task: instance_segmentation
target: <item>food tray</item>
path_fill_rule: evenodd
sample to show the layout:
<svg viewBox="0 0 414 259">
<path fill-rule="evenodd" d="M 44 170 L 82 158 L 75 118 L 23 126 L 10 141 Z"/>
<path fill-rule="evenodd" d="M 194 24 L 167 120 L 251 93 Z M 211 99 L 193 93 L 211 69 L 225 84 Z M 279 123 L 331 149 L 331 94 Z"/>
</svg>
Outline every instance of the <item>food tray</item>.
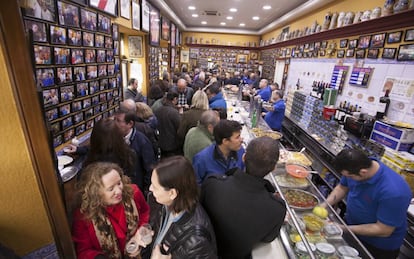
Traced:
<svg viewBox="0 0 414 259">
<path fill-rule="evenodd" d="M 319 199 L 313 194 L 303 190 L 297 189 L 291 189 L 283 191 L 284 198 L 285 198 L 288 205 L 292 208 L 299 210 L 307 210 L 312 209 L 319 204 Z"/>
<path fill-rule="evenodd" d="M 266 136 L 270 137 L 276 140 L 278 140 L 283 137 L 282 133 L 276 131 L 270 130 L 265 130 L 258 128 L 254 128 L 251 130 L 255 137 L 257 138 L 261 137 Z"/>
<path fill-rule="evenodd" d="M 291 176 L 287 174 L 281 174 L 279 175 L 275 175 L 275 179 L 276 179 L 278 185 L 283 188 L 293 188 L 304 189 L 308 187 L 309 185 L 309 181 L 305 178 L 296 178 Z"/>
</svg>

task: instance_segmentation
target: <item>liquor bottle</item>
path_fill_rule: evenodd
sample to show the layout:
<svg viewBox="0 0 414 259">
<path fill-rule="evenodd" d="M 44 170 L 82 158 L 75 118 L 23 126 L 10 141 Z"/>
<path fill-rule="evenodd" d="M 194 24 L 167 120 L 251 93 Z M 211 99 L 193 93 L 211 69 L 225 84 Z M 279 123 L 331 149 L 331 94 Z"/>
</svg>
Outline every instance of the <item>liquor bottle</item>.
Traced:
<svg viewBox="0 0 414 259">
<path fill-rule="evenodd" d="M 376 119 L 379 120 L 384 118 L 384 117 L 387 113 L 390 103 L 389 92 L 391 91 L 387 90 L 386 89 L 385 95 L 381 97 L 380 97 L 378 106 L 376 115 Z"/>
<path fill-rule="evenodd" d="M 258 111 L 254 110 L 252 115 L 251 122 L 251 128 L 256 128 L 257 126 L 257 112 Z"/>
</svg>

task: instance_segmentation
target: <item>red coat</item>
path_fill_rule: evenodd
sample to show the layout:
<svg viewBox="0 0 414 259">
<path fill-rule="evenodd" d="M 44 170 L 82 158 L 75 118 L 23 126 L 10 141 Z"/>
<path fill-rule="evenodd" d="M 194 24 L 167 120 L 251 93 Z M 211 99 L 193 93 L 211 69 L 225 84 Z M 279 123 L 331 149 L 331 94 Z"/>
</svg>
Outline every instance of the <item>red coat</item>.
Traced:
<svg viewBox="0 0 414 259">
<path fill-rule="evenodd" d="M 92 221 L 84 219 L 83 215 L 78 208 L 74 213 L 72 228 L 72 238 L 75 244 L 78 259 L 92 259 L 99 254 L 104 254 L 97 239 Z M 106 208 L 107 215 L 113 227 L 118 240 L 119 249 L 123 255 L 124 249 L 127 241 L 126 238 L 127 227 L 124 207 L 123 207 L 122 203 L 112 206 Z M 138 227 L 145 223 L 148 223 L 150 214 L 150 209 L 142 193 L 136 185 L 131 185 L 134 191 L 134 195 L 133 197 L 137 207 L 139 218 Z"/>
</svg>

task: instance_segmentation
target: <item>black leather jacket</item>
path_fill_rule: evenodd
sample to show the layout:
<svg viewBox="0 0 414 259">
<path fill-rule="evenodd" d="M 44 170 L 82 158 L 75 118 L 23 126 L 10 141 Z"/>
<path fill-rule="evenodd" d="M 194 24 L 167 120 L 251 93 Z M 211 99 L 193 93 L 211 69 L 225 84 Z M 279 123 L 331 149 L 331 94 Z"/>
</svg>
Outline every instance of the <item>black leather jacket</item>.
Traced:
<svg viewBox="0 0 414 259">
<path fill-rule="evenodd" d="M 216 241 L 214 231 L 208 216 L 200 204 L 198 203 L 193 213 L 185 212 L 183 215 L 177 222 L 172 223 L 172 224 L 163 238 L 161 248 L 164 244 L 172 250 L 166 250 L 166 254 L 171 253 L 173 259 L 185 259 L 198 258 L 213 259 L 217 258 L 217 252 Z M 158 204 L 154 201 L 150 201 L 151 211 L 151 223 L 154 229 L 155 233 L 153 240 L 155 240 L 162 222 L 167 213 L 165 207 Z M 194 230 L 197 225 L 198 230 Z"/>
</svg>

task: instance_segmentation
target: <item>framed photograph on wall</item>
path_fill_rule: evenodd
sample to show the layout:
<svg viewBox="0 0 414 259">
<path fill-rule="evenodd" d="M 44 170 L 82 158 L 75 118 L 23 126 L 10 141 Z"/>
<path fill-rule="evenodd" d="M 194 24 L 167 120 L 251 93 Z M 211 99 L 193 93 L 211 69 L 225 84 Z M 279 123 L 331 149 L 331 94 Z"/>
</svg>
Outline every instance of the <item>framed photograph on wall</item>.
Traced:
<svg viewBox="0 0 414 259">
<path fill-rule="evenodd" d="M 114 41 L 120 40 L 119 39 L 119 26 L 117 24 L 113 24 L 112 27 L 112 37 Z"/>
<path fill-rule="evenodd" d="M 78 6 L 70 4 L 60 1 L 57 2 L 58 10 L 59 24 L 61 25 L 74 27 L 78 27 L 80 26 L 79 21 L 80 21 L 79 16 L 79 10 Z"/>
<path fill-rule="evenodd" d="M 97 61 L 98 63 L 102 63 L 106 62 L 106 51 L 103 49 L 98 49 L 97 52 Z"/>
<path fill-rule="evenodd" d="M 69 64 L 70 58 L 70 50 L 71 49 L 67 48 L 54 47 L 54 58 L 55 64 L 60 65 L 65 64 Z"/>
<path fill-rule="evenodd" d="M 147 0 L 141 0 L 141 26 L 142 24 L 141 30 L 147 32 L 149 32 L 150 26 L 150 11 L 151 7 Z"/>
<path fill-rule="evenodd" d="M 170 39 L 170 22 L 166 17 L 162 16 L 161 24 L 161 39 L 164 40 L 169 41 Z"/>
<path fill-rule="evenodd" d="M 175 24 L 171 22 L 170 38 L 170 43 L 172 47 L 176 46 L 176 26 Z"/>
<path fill-rule="evenodd" d="M 143 56 L 143 40 L 142 36 L 129 36 L 128 39 L 128 47 L 129 57 L 132 58 L 138 58 Z"/>
<path fill-rule="evenodd" d="M 36 77 L 37 85 L 41 87 L 48 87 L 54 85 L 55 83 L 54 79 L 55 77 L 53 68 L 46 68 L 44 69 L 36 69 Z"/>
<path fill-rule="evenodd" d="M 55 21 L 56 7 L 56 2 L 52 0 L 53 1 L 45 1 L 31 0 L 28 0 L 24 1 L 20 1 L 23 2 L 22 7 L 24 15 L 44 20 L 48 21 L 53 22 Z"/>
<path fill-rule="evenodd" d="M 392 32 L 388 33 L 387 42 L 388 44 L 397 43 L 401 42 L 402 36 L 402 31 L 394 31 L 396 32 Z"/>
<path fill-rule="evenodd" d="M 63 136 L 64 135 L 64 136 L 63 139 L 64 137 L 64 142 L 68 142 L 69 141 L 75 136 L 74 133 L 74 129 L 72 129 L 74 128 L 70 129 L 64 132 Z M 76 125 L 76 122 L 75 123 Z"/>
<path fill-rule="evenodd" d="M 402 61 L 410 61 L 414 60 L 414 44 L 406 44 L 404 45 L 400 45 L 398 52 L 397 59 L 397 60 Z M 413 31 L 414 33 L 414 30 Z"/>
<path fill-rule="evenodd" d="M 236 62 L 239 63 L 247 63 L 248 59 L 248 56 L 244 54 L 238 54 L 236 58 Z"/>
<path fill-rule="evenodd" d="M 86 68 L 83 66 L 78 66 L 73 68 L 74 81 L 76 81 L 77 82 L 86 80 Z"/>
<path fill-rule="evenodd" d="M 55 44 L 66 44 L 66 40 L 67 36 L 66 32 L 66 28 L 50 25 L 50 43 Z"/>
<path fill-rule="evenodd" d="M 99 13 L 98 16 L 98 24 L 97 22 L 98 27 L 98 31 L 107 34 L 111 34 L 111 19 L 107 16 L 103 15 Z"/>
<path fill-rule="evenodd" d="M 33 41 L 36 42 L 47 42 L 47 33 L 46 24 L 38 21 L 29 20 L 25 20 L 25 27 L 27 32 L 31 31 L 32 33 Z"/>
<path fill-rule="evenodd" d="M 68 31 L 68 44 L 72 46 L 81 46 L 82 44 L 82 32 L 80 30 L 76 30 L 69 28 Z"/>
<path fill-rule="evenodd" d="M 359 37 L 358 46 L 359 49 L 364 49 L 369 47 L 370 46 L 371 36 L 372 35 L 364 35 Z"/>
<path fill-rule="evenodd" d="M 58 109 L 56 108 L 52 108 L 54 109 L 51 109 L 45 112 L 45 116 L 48 121 L 52 121 L 58 118 Z"/>
<path fill-rule="evenodd" d="M 405 31 L 405 36 L 404 41 L 414 41 L 414 29 L 409 29 Z"/>
<path fill-rule="evenodd" d="M 340 40 L 340 48 L 346 48 L 348 44 L 348 39 L 344 39 Z"/>
<path fill-rule="evenodd" d="M 132 28 L 138 30 L 142 29 L 141 28 L 141 24 L 140 26 L 141 20 L 140 4 L 134 1 L 132 3 Z"/>
<path fill-rule="evenodd" d="M 96 34 L 95 37 L 95 47 L 100 48 L 104 48 L 105 41 L 105 37 L 104 35 Z"/>
<path fill-rule="evenodd" d="M 71 106 L 72 106 L 72 112 L 74 112 L 82 110 L 82 101 L 74 101 Z"/>
<path fill-rule="evenodd" d="M 385 59 L 394 59 L 396 54 L 396 50 L 398 49 L 395 48 L 384 48 L 382 54 L 382 58 Z"/>
<path fill-rule="evenodd" d="M 57 70 L 57 83 L 60 84 L 71 82 L 72 82 L 72 68 L 70 67 L 59 67 L 55 70 Z"/>
<path fill-rule="evenodd" d="M 353 57 L 354 55 L 354 49 L 350 49 L 346 50 L 346 57 Z"/>
<path fill-rule="evenodd" d="M 62 144 L 63 142 L 63 140 L 62 135 L 59 135 L 53 138 L 53 147 L 55 148 Z"/>
<path fill-rule="evenodd" d="M 354 40 L 349 40 L 348 48 L 351 49 L 355 49 L 358 45 L 358 39 L 352 39 Z"/>
<path fill-rule="evenodd" d="M 97 78 L 98 74 L 98 70 L 96 65 L 88 65 L 87 68 L 87 79 L 93 79 Z"/>
<path fill-rule="evenodd" d="M 118 0 L 107 0 L 103 1 L 99 0 L 89 0 L 89 4 L 90 6 L 99 10 L 107 13 L 113 16 L 117 16 L 118 14 L 118 10 L 117 12 L 118 6 Z"/>
<path fill-rule="evenodd" d="M 94 33 L 83 31 L 83 44 L 81 45 L 88 47 L 94 47 L 95 43 L 94 45 Z"/>
<path fill-rule="evenodd" d="M 81 8 L 81 28 L 84 29 L 92 31 L 96 31 L 97 25 L 97 13 L 95 12 L 89 11 L 85 9 Z"/>
<path fill-rule="evenodd" d="M 149 35 L 150 41 L 150 45 L 157 46 L 159 46 L 160 42 L 160 13 L 158 9 L 152 6 L 151 5 L 150 14 L 150 30 Z"/>
<path fill-rule="evenodd" d="M 95 49 L 85 49 L 85 54 L 84 52 L 85 60 L 84 58 L 85 62 L 86 63 L 95 63 L 96 61 L 96 54 Z"/>
<path fill-rule="evenodd" d="M 67 86 L 62 86 L 60 89 L 60 97 L 61 102 L 65 102 L 73 100 L 75 94 L 74 93 L 74 85 L 71 85 Z"/>
<path fill-rule="evenodd" d="M 45 107 L 47 107 L 59 104 L 59 96 L 58 98 L 59 93 L 57 88 L 52 88 L 54 89 L 50 89 L 44 90 L 42 91 L 44 108 Z"/>
<path fill-rule="evenodd" d="M 356 50 L 356 58 L 360 59 L 365 58 L 365 49 L 360 49 Z"/>
<path fill-rule="evenodd" d="M 373 35 L 372 34 L 370 46 L 372 48 L 382 48 L 384 45 L 385 39 L 386 37 L 386 33 L 382 33 Z"/>
<path fill-rule="evenodd" d="M 377 59 L 379 54 L 379 49 L 375 48 L 370 48 L 372 49 L 369 49 L 367 54 L 367 58 L 373 59 Z"/>
<path fill-rule="evenodd" d="M 131 0 L 120 0 L 120 16 L 127 19 L 130 19 L 131 15 Z"/>
<path fill-rule="evenodd" d="M 338 50 L 337 53 L 337 58 L 343 58 L 345 55 L 345 50 Z"/>
</svg>

